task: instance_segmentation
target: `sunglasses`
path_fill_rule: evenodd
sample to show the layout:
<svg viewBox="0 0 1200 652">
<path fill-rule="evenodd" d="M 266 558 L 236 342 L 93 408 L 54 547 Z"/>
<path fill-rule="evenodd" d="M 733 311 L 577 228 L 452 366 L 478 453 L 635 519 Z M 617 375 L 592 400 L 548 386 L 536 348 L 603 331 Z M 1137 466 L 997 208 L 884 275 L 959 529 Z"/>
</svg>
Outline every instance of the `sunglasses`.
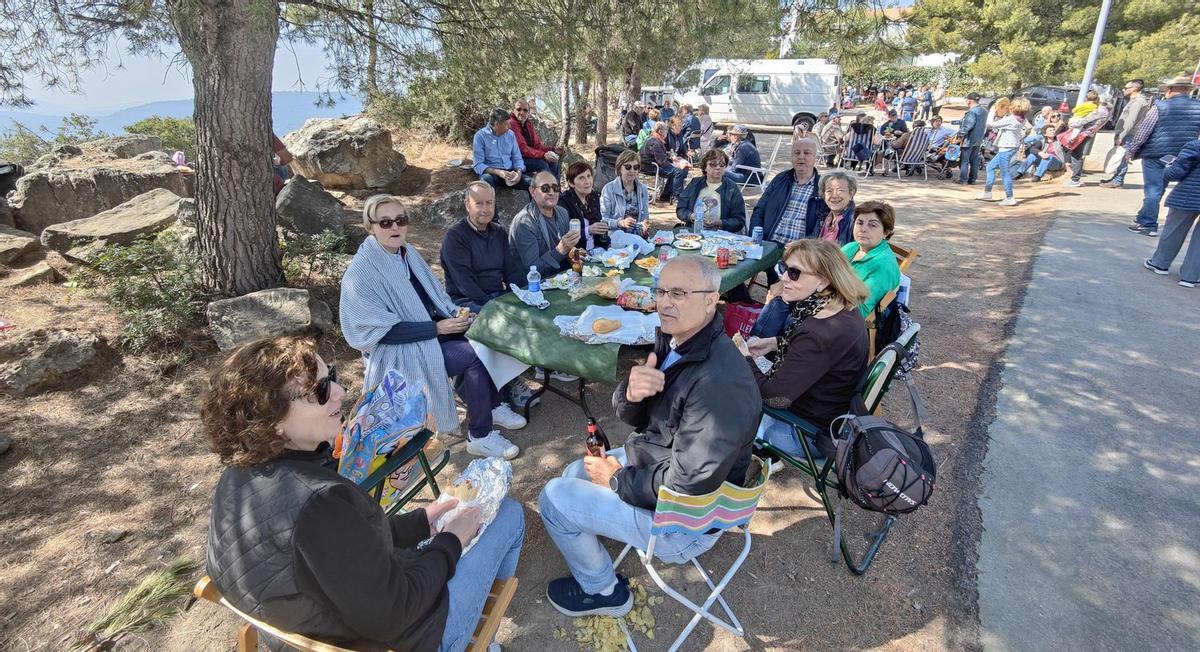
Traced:
<svg viewBox="0 0 1200 652">
<path fill-rule="evenodd" d="M 561 192 L 561 186 L 558 184 L 544 184 L 537 187 L 540 192 L 548 194 L 551 193 L 557 194 Z"/>
<path fill-rule="evenodd" d="M 390 229 L 394 226 L 407 226 L 409 223 L 408 216 L 392 218 L 386 218 L 378 221 L 372 220 L 371 223 L 379 226 L 385 229 Z"/>
<path fill-rule="evenodd" d="M 789 266 L 782 262 L 779 262 L 776 267 L 776 271 L 781 277 L 785 276 L 792 281 L 797 281 L 805 272 L 797 268 Z"/>
<path fill-rule="evenodd" d="M 324 377 L 316 381 L 316 386 L 313 394 L 317 399 L 318 405 L 324 405 L 329 401 L 330 395 L 330 389 L 333 384 L 337 382 L 337 375 L 336 366 L 330 365 L 328 368 L 328 374 Z M 292 397 L 292 401 L 307 397 L 308 394 L 301 395 Z"/>
<path fill-rule="evenodd" d="M 634 170 L 638 167 L 634 164 L 624 164 L 620 167 L 624 170 Z"/>
</svg>

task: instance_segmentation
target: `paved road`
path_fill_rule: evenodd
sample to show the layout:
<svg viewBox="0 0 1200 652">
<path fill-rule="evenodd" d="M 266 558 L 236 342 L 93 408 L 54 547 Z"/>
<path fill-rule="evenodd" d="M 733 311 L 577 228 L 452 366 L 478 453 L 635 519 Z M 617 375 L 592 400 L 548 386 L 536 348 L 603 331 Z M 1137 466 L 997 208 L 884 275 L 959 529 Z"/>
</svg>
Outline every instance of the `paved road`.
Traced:
<svg viewBox="0 0 1200 652">
<path fill-rule="evenodd" d="M 1155 276 L 1140 266 L 1157 241 L 1125 231 L 1141 198 L 1140 175 L 1133 174 L 1122 192 L 1085 186 L 1077 197 L 1064 197 L 1063 208 L 1042 245 L 1005 361 L 979 501 L 985 531 L 981 539 L 978 584 L 982 642 L 990 650 L 1200 650 L 1200 416 L 1200 290 L 1177 287 L 1177 260 L 1170 277 Z"/>
</svg>

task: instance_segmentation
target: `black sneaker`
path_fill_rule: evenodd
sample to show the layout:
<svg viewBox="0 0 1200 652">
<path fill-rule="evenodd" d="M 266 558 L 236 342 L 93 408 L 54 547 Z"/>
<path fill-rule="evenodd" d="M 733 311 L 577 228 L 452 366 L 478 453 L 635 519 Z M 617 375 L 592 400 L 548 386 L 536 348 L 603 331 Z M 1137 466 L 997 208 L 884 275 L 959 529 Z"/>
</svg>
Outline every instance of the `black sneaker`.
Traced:
<svg viewBox="0 0 1200 652">
<path fill-rule="evenodd" d="M 1134 224 L 1130 225 L 1126 228 L 1131 232 L 1150 237 L 1157 237 L 1158 232 L 1156 227 L 1149 227 L 1138 224 Z"/>
<path fill-rule="evenodd" d="M 580 617 L 595 615 L 609 616 L 618 618 L 626 615 L 631 611 L 633 604 L 633 597 L 628 587 L 628 580 L 618 573 L 616 586 L 611 595 L 607 596 L 586 593 L 572 575 L 552 580 L 547 587 L 546 596 L 555 609 L 567 616 Z"/>
<path fill-rule="evenodd" d="M 1144 267 L 1149 270 L 1159 275 L 1167 275 L 1170 270 L 1157 267 L 1152 264 L 1150 259 L 1146 259 L 1144 262 Z"/>
</svg>

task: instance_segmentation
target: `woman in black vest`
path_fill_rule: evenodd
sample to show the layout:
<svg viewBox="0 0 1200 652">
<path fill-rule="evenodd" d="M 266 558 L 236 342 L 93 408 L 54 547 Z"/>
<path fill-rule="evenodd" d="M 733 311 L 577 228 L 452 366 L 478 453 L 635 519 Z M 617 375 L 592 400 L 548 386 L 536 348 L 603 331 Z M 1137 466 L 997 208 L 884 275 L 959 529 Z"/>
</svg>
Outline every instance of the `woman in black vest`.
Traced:
<svg viewBox="0 0 1200 652">
<path fill-rule="evenodd" d="M 224 597 L 241 611 L 282 629 L 353 649 L 378 649 L 461 651 L 469 643 L 493 580 L 513 576 L 524 534 L 521 506 L 506 498 L 492 523 L 465 557 L 461 551 L 481 528 L 478 508 L 465 509 L 437 532 L 432 525 L 457 502 L 453 500 L 389 517 L 365 490 L 336 472 L 329 446 L 341 429 L 341 404 L 346 395 L 333 368 L 325 364 L 311 341 L 293 336 L 254 341 L 234 351 L 212 374 L 201 402 L 201 422 L 213 449 L 226 466 L 215 490 L 207 547 L 207 572 Z"/>
</svg>

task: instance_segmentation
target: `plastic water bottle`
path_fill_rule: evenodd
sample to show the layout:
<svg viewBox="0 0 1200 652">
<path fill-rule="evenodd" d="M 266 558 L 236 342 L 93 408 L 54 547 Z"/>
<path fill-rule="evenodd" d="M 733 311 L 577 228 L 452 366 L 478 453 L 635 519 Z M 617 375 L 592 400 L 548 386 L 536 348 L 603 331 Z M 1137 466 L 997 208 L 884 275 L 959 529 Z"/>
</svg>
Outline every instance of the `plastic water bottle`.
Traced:
<svg viewBox="0 0 1200 652">
<path fill-rule="evenodd" d="M 527 277 L 527 289 L 536 301 L 543 301 L 541 285 L 541 276 L 535 265 L 530 267 Z"/>
<path fill-rule="evenodd" d="M 755 226 L 752 231 L 752 238 L 755 243 L 761 245 L 763 241 L 763 227 L 759 226 Z"/>
<path fill-rule="evenodd" d="M 703 231 L 705 207 L 703 201 L 699 201 L 696 206 L 696 209 L 694 214 L 693 233 L 699 234 Z"/>
</svg>

